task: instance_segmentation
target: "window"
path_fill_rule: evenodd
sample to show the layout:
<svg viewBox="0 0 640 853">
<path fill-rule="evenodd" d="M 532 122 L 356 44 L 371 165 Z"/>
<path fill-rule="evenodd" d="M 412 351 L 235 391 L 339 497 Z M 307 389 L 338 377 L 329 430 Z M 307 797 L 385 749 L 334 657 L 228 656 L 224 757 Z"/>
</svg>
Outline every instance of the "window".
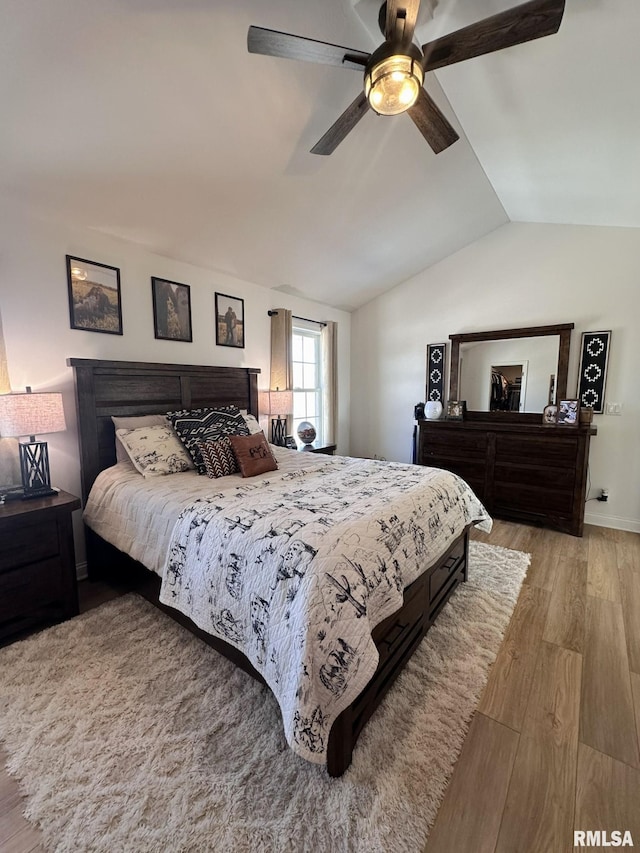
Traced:
<svg viewBox="0 0 640 853">
<path fill-rule="evenodd" d="M 322 409 L 323 395 L 321 345 L 321 331 L 317 324 L 295 319 L 293 323 L 292 359 L 293 363 L 293 422 L 295 435 L 300 422 L 305 421 L 312 423 L 316 430 L 316 445 L 323 444 L 323 414 Z"/>
</svg>

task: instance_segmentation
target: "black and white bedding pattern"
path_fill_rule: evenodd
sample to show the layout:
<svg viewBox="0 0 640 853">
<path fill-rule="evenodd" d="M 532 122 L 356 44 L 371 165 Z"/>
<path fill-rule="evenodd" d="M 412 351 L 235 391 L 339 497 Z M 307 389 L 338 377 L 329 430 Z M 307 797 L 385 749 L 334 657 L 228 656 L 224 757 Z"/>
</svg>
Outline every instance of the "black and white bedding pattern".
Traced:
<svg viewBox="0 0 640 853">
<path fill-rule="evenodd" d="M 489 531 L 492 523 L 481 503 L 462 479 L 446 471 L 396 463 L 335 457 L 311 469 L 280 473 L 256 482 L 240 481 L 237 487 L 198 498 L 183 510 L 175 525 L 162 578 L 160 601 L 188 615 L 199 627 L 240 649 L 266 680 L 280 704 L 287 741 L 294 751 L 313 763 L 325 763 L 329 733 L 334 720 L 362 691 L 376 670 L 379 656 L 371 635 L 375 626 L 402 606 L 404 589 L 443 554 L 450 542 L 472 522 Z"/>
</svg>

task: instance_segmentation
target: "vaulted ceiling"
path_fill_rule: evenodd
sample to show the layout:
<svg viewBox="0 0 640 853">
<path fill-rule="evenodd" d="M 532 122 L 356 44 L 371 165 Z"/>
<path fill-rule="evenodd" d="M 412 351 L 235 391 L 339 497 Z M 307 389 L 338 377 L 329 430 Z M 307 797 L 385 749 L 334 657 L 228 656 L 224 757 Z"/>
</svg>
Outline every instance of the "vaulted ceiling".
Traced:
<svg viewBox="0 0 640 853">
<path fill-rule="evenodd" d="M 0 116 L 0 190 L 9 200 L 18 198 L 66 221 L 116 235 L 163 255 L 197 264 L 272 288 L 351 310 L 510 220 L 640 227 L 640 97 L 638 93 L 640 10 L 639 0 L 569 0 L 558 34 L 427 74 L 425 86 L 461 136 L 459 142 L 435 156 L 407 116 L 379 117 L 370 112 L 330 157 L 313 156 L 309 150 L 357 94 L 363 81 L 358 71 L 247 54 L 247 26 L 253 24 L 370 51 L 381 39 L 377 26 L 378 0 L 58 0 L 0 0 Z M 421 43 L 518 4 L 512 0 L 424 0 L 416 40 Z"/>
</svg>

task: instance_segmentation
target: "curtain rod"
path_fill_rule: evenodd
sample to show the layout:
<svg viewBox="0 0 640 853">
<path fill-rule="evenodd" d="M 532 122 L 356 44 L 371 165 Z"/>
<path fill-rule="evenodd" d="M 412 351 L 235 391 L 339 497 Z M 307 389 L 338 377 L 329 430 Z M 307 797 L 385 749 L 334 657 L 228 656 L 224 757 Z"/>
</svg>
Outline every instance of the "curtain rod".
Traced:
<svg viewBox="0 0 640 853">
<path fill-rule="evenodd" d="M 327 323 L 323 321 L 312 320 L 312 319 L 301 317 L 297 315 L 292 315 L 292 318 L 302 320 L 306 322 L 314 323 L 323 327 L 327 325 Z M 268 316 L 278 315 L 278 310 L 268 310 Z"/>
</svg>

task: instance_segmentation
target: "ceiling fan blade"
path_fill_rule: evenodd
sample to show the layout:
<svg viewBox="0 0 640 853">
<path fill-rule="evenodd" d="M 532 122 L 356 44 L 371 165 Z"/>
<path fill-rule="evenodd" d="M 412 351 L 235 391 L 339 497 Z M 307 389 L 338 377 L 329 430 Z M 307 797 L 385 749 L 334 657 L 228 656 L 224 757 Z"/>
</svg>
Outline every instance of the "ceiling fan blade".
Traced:
<svg viewBox="0 0 640 853">
<path fill-rule="evenodd" d="M 367 112 L 369 108 L 368 101 L 363 91 L 358 96 L 343 113 L 316 144 L 311 150 L 311 154 L 330 155 Z"/>
<path fill-rule="evenodd" d="M 407 110 L 408 114 L 436 154 L 440 153 L 459 139 L 458 134 L 423 87 L 414 106 Z"/>
<path fill-rule="evenodd" d="M 249 52 L 266 55 L 318 63 L 341 66 L 362 70 L 370 56 L 369 53 L 303 37 L 254 26 L 249 26 L 247 42 Z"/>
<path fill-rule="evenodd" d="M 416 24 L 417 17 L 420 5 L 420 0 L 387 0 L 386 5 L 386 12 L 385 37 L 387 41 L 397 41 L 403 43 L 407 43 L 412 41 Z"/>
<path fill-rule="evenodd" d="M 424 56 L 423 65 L 426 72 L 461 61 L 556 33 L 561 23 L 566 0 L 531 0 L 505 12 L 497 14 L 423 45 L 422 49 Z"/>
</svg>

